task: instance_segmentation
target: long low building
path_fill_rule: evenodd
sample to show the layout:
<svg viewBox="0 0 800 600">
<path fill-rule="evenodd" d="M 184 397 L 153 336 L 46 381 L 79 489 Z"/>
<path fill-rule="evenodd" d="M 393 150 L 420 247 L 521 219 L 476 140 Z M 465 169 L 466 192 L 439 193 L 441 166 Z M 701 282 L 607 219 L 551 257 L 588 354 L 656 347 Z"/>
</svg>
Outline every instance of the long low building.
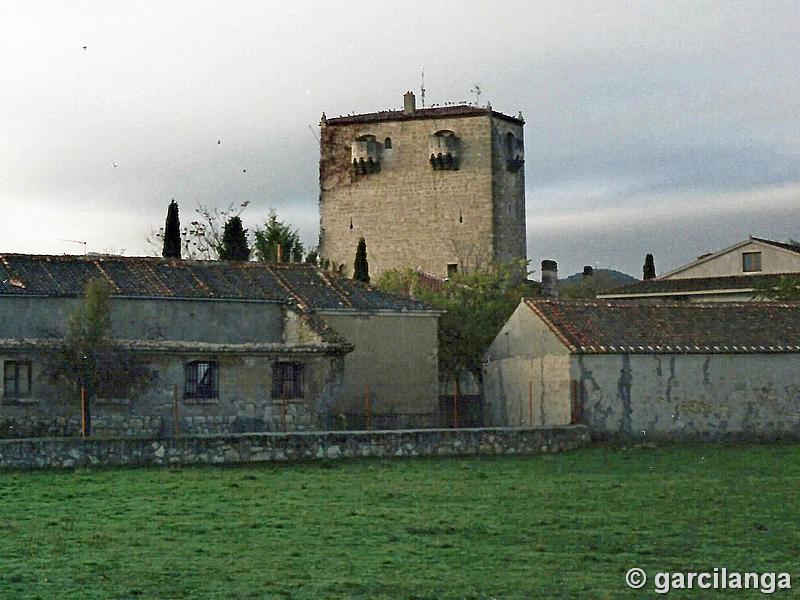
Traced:
<svg viewBox="0 0 800 600">
<path fill-rule="evenodd" d="M 484 388 L 489 424 L 509 426 L 587 424 L 596 439 L 621 438 L 625 439 L 678 438 L 706 439 L 800 437 L 800 303 L 696 303 L 646 304 L 635 302 L 576 302 L 524 299 L 507 322 L 485 355 Z"/>
<path fill-rule="evenodd" d="M 70 317 L 81 305 L 86 282 L 95 277 L 106 282 L 110 291 L 111 337 L 117 346 L 145 360 L 156 377 L 142 392 L 114 397 L 95 397 L 92 409 L 93 433 L 108 435 L 170 435 L 176 431 L 192 433 L 358 428 L 430 427 L 438 424 L 437 326 L 440 313 L 413 299 L 388 294 L 308 265 L 105 256 L 53 256 L 0 254 L 0 370 L 4 374 L 0 395 L 0 436 L 75 435 L 81 423 L 79 392 L 53 383 L 44 356 L 65 334 Z"/>
</svg>

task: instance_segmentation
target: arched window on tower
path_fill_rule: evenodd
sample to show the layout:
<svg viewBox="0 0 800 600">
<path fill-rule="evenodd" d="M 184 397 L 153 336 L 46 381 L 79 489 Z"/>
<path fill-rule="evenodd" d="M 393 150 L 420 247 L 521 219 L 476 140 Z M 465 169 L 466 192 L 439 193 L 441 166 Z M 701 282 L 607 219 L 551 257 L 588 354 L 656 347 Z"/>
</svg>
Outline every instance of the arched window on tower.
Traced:
<svg viewBox="0 0 800 600">
<path fill-rule="evenodd" d="M 392 149 L 392 141 L 390 137 L 386 137 L 384 141 L 384 149 Z"/>
</svg>

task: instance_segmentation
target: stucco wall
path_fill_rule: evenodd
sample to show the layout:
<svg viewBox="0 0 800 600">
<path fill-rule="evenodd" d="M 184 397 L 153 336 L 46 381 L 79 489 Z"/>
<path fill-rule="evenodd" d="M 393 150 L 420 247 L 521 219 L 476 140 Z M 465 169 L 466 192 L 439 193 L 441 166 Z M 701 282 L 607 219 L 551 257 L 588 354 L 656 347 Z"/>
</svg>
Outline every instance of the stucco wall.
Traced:
<svg viewBox="0 0 800 600">
<path fill-rule="evenodd" d="M 434 426 L 438 407 L 438 363 L 437 359 L 438 341 L 438 316 L 431 314 L 371 314 L 321 311 L 321 316 L 356 348 L 345 356 L 342 388 L 335 409 L 343 413 L 365 413 L 366 385 L 370 388 L 372 415 L 405 415 L 401 420 L 420 425 Z"/>
<path fill-rule="evenodd" d="M 112 336 L 125 339 L 162 339 L 219 343 L 278 342 L 282 341 L 284 305 L 274 303 L 195 300 L 119 298 L 112 297 L 110 304 L 112 328 Z M 80 298 L 3 297 L 0 303 L 0 338 L 19 338 L 42 337 L 64 333 L 70 316 L 83 303 Z"/>
<path fill-rule="evenodd" d="M 741 275 L 746 274 L 743 270 L 742 254 L 746 252 L 762 252 L 762 270 L 752 274 L 761 274 L 795 272 L 800 271 L 800 253 L 795 252 L 754 241 L 744 245 L 719 256 L 669 276 L 668 279 L 726 276 Z"/>
<path fill-rule="evenodd" d="M 504 326 L 486 353 L 483 372 L 484 376 L 484 400 L 489 424 L 496 426 L 561 425 L 570 423 L 570 358 L 568 350 L 527 305 L 522 302 Z"/>
<path fill-rule="evenodd" d="M 157 354 L 145 357 L 156 377 L 146 390 L 127 399 L 102 399 L 92 406 L 92 428 L 96 435 L 130 436 L 149 436 L 170 435 L 174 434 L 174 390 L 177 385 L 179 427 L 183 433 L 213 433 L 237 431 L 281 431 L 284 423 L 284 401 L 271 397 L 274 357 L 261 355 Z M 30 398 L 13 401 L 5 397 L 0 385 L 0 437 L 21 437 L 47 435 L 76 435 L 80 428 L 80 405 L 78 392 L 49 384 L 35 354 L 0 354 L 0 374 L 5 360 L 29 358 L 33 364 L 33 392 Z M 286 355 L 280 359 L 292 358 L 303 365 L 304 398 L 286 400 L 286 430 L 317 429 L 326 419 L 339 392 L 342 374 L 341 358 L 317 355 Z M 201 401 L 183 398 L 184 384 L 184 364 L 194 360 L 214 360 L 218 362 L 219 394 L 217 399 Z"/>
<path fill-rule="evenodd" d="M 500 130 L 493 135 L 492 122 L 498 120 L 486 115 L 457 118 L 418 119 L 361 124 L 331 124 L 321 128 L 320 211 L 321 218 L 320 255 L 343 267 L 344 274 L 351 276 L 356 247 L 360 237 L 365 237 L 372 278 L 389 269 L 421 267 L 425 271 L 445 276 L 450 262 L 471 268 L 487 264 L 497 255 L 505 259 L 515 252 L 520 259 L 525 256 L 524 231 L 524 174 L 512 175 L 493 167 L 493 155 L 500 152 Z M 356 176 L 352 175 L 351 142 L 362 135 L 374 135 L 381 147 L 388 136 L 392 141 L 392 149 L 381 149 L 381 172 Z M 460 139 L 459 170 L 434 170 L 429 162 L 428 137 L 441 130 L 451 130 Z M 521 127 L 508 124 L 522 136 Z M 497 203 L 501 213 L 495 214 L 493 201 Z"/>
<path fill-rule="evenodd" d="M 660 437 L 713 439 L 800 436 L 800 354 L 788 354 L 592 355 L 572 356 L 572 377 L 581 381 L 584 421 L 596 437 L 622 436 L 643 439 Z"/>
</svg>

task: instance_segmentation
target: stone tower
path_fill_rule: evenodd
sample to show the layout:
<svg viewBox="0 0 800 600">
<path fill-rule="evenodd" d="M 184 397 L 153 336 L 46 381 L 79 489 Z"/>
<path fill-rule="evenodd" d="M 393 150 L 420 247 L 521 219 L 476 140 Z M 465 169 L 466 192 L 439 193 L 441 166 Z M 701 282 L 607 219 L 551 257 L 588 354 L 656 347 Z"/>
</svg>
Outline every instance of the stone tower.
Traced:
<svg viewBox="0 0 800 600">
<path fill-rule="evenodd" d="M 469 104 L 416 109 L 414 93 L 406 92 L 403 109 L 327 119 L 324 114 L 321 121 L 320 194 L 321 223 L 319 253 L 344 275 L 351 276 L 359 237 L 366 240 L 371 277 L 375 280 L 382 272 L 396 268 L 417 268 L 441 276 L 481 269 L 492 262 L 526 258 L 523 120 Z"/>
</svg>

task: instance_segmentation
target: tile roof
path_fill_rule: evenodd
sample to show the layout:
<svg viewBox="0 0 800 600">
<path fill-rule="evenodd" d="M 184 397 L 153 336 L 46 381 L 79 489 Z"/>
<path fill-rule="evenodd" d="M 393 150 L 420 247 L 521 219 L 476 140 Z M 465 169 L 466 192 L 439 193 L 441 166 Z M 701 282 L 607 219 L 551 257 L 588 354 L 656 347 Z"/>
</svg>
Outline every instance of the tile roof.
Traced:
<svg viewBox="0 0 800 600">
<path fill-rule="evenodd" d="M 342 116 L 326 119 L 327 125 L 342 125 L 364 123 L 370 123 L 386 121 L 397 121 L 417 119 L 446 118 L 452 118 L 491 115 L 520 125 L 525 124 L 523 120 L 490 109 L 466 105 L 456 105 L 428 108 L 417 108 L 413 114 L 406 113 L 402 110 L 381 111 L 377 112 Z"/>
<path fill-rule="evenodd" d="M 573 353 L 743 353 L 800 352 L 800 303 L 685 303 L 651 304 L 619 301 L 589 302 L 524 299 L 525 304 L 538 315 Z"/>
<path fill-rule="evenodd" d="M 750 236 L 752 240 L 760 242 L 777 247 L 792 251 L 793 252 L 800 253 L 800 245 L 784 242 L 780 242 L 767 239 L 763 238 L 754 237 Z"/>
<path fill-rule="evenodd" d="M 781 273 L 777 274 L 741 275 L 713 277 L 668 279 L 653 279 L 641 281 L 609 290 L 602 293 L 597 297 L 606 297 L 620 295 L 626 295 L 631 296 L 643 294 L 676 294 L 695 291 L 699 292 L 721 290 L 749 290 L 765 285 L 773 286 L 777 285 L 782 276 L 793 275 L 800 276 L 800 273 Z"/>
<path fill-rule="evenodd" d="M 0 254 L 0 295 L 78 296 L 83 294 L 87 279 L 100 276 L 110 284 L 113 295 L 132 297 L 251 300 L 295 303 L 302 309 L 313 310 L 349 309 L 358 310 L 431 311 L 428 305 L 407 297 L 385 293 L 371 286 L 356 282 L 306 264 L 270 264 L 258 262 L 201 261 L 147 257 Z"/>
</svg>

